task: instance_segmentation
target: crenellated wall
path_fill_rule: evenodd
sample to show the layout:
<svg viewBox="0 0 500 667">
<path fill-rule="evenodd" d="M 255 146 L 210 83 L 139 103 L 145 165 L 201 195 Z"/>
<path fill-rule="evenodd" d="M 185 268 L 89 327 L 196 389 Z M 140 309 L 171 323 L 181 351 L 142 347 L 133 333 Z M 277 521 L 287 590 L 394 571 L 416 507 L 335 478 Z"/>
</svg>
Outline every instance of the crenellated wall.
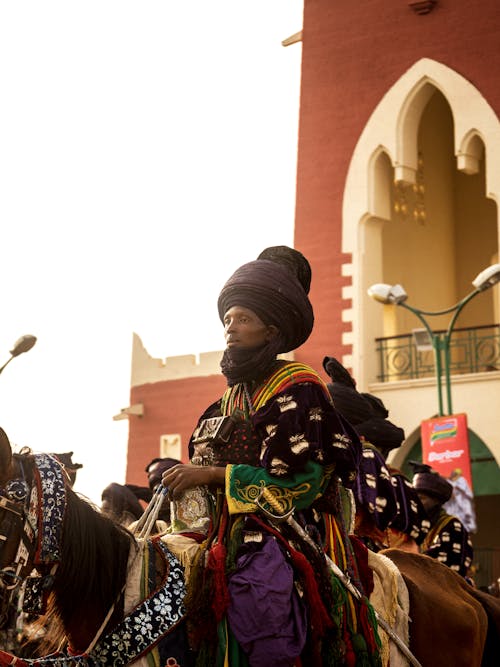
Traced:
<svg viewBox="0 0 500 667">
<path fill-rule="evenodd" d="M 199 417 L 210 403 L 218 399 L 222 394 L 226 386 L 225 378 L 221 374 L 219 365 L 222 352 L 213 352 L 197 355 L 189 355 L 160 359 L 151 357 L 145 348 L 139 336 L 135 333 L 133 337 L 130 406 L 141 406 L 142 415 L 129 415 L 129 433 L 126 476 L 127 482 L 142 485 L 146 482 L 144 469 L 151 459 L 162 456 L 178 458 L 185 462 L 188 460 L 187 444 Z M 168 451 L 162 451 L 162 446 L 167 447 Z"/>
</svg>

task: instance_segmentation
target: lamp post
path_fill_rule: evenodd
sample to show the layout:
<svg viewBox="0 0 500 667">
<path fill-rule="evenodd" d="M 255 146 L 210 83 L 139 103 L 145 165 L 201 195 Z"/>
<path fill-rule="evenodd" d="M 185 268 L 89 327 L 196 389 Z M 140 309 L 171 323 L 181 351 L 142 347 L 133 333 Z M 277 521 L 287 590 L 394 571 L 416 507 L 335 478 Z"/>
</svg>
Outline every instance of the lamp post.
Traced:
<svg viewBox="0 0 500 667">
<path fill-rule="evenodd" d="M 10 358 L 0 368 L 0 373 L 2 373 L 5 368 L 13 359 L 21 354 L 26 352 L 30 350 L 35 344 L 37 340 L 36 336 L 29 335 L 24 335 L 18 339 L 15 343 L 13 347 L 10 351 Z"/>
<path fill-rule="evenodd" d="M 438 395 L 439 417 L 444 415 L 443 405 L 442 378 L 443 370 L 443 353 L 444 355 L 444 371 L 447 401 L 447 415 L 452 414 L 452 406 L 450 368 L 450 341 L 457 318 L 464 307 L 468 302 L 480 293 L 491 287 L 500 281 L 500 264 L 495 264 L 480 272 L 472 282 L 475 289 L 457 303 L 449 308 L 437 311 L 427 311 L 411 306 L 406 303 L 408 296 L 402 285 L 374 284 L 368 290 L 368 295 L 375 300 L 384 304 L 398 305 L 412 312 L 422 323 L 429 334 L 434 352 Z M 447 329 L 445 333 L 437 333 L 433 331 L 426 317 L 443 315 L 448 313 L 453 313 Z"/>
</svg>

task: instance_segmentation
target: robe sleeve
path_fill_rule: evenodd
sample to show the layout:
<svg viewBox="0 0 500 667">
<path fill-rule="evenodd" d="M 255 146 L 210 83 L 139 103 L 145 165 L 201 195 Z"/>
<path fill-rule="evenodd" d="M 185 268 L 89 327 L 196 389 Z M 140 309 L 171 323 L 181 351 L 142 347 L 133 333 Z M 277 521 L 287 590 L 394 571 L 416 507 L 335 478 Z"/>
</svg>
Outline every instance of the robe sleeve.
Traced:
<svg viewBox="0 0 500 667">
<path fill-rule="evenodd" d="M 309 460 L 301 472 L 297 472 L 292 475 L 278 478 L 270 474 L 263 468 L 247 465 L 226 465 L 225 492 L 230 514 L 255 512 L 262 508 L 277 516 L 281 516 L 293 509 L 304 509 L 310 506 L 316 498 L 321 496 L 330 479 L 331 470 Z M 264 488 L 270 495 L 263 495 Z"/>
<path fill-rule="evenodd" d="M 338 413 L 321 387 L 313 382 L 299 383 L 276 395 L 254 414 L 252 418 L 253 424 L 261 439 L 262 444 L 260 458 L 261 464 L 270 475 L 282 478 L 303 471 L 306 465 L 310 461 L 326 466 L 333 466 L 336 475 L 340 477 L 345 486 L 352 487 L 358 471 L 362 448 L 359 438 L 351 425 Z"/>
</svg>

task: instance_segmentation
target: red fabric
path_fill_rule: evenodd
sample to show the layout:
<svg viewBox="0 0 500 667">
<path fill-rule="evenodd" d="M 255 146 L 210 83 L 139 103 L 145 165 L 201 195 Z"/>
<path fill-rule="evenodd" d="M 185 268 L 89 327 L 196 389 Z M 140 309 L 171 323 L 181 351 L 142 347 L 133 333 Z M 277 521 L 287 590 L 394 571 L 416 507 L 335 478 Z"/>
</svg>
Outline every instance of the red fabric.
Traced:
<svg viewBox="0 0 500 667">
<path fill-rule="evenodd" d="M 227 504 L 225 501 L 224 505 L 218 533 L 218 542 L 212 546 L 208 553 L 207 568 L 213 575 L 213 593 L 212 608 L 214 612 L 217 623 L 221 621 L 225 614 L 230 600 L 225 570 L 226 560 L 226 548 L 223 542 L 228 518 L 228 513 Z"/>
<path fill-rule="evenodd" d="M 368 609 L 367 607 L 368 601 L 365 599 L 359 603 L 360 608 L 359 609 L 358 619 L 361 626 L 361 632 L 366 642 L 370 655 L 374 654 L 378 650 L 377 641 L 375 635 L 376 631 L 371 623 L 368 614 Z"/>
<path fill-rule="evenodd" d="M 4 651 L 0 650 L 0 667 L 7 667 L 14 664 L 18 667 L 28 667 L 28 663 L 20 658 L 17 658 L 13 655 Z"/>
<path fill-rule="evenodd" d="M 214 612 L 217 623 L 222 619 L 227 609 L 230 600 L 227 585 L 225 573 L 226 549 L 223 544 L 217 543 L 212 547 L 208 553 L 207 569 L 212 571 L 213 577 L 213 593 L 212 608 Z"/>
<path fill-rule="evenodd" d="M 359 577 L 365 593 L 368 598 L 373 591 L 374 587 L 373 573 L 368 564 L 368 550 L 365 544 L 354 535 L 350 534 L 349 538 L 353 549 L 358 570 Z"/>
<path fill-rule="evenodd" d="M 346 646 L 345 659 L 345 663 L 346 667 L 356 667 L 356 655 L 351 641 L 348 633 L 344 633 L 344 641 Z"/>
<path fill-rule="evenodd" d="M 185 537 L 195 540 L 196 542 L 200 544 L 206 540 L 206 535 L 204 534 L 193 532 L 181 532 L 183 533 L 179 533 Z"/>
</svg>

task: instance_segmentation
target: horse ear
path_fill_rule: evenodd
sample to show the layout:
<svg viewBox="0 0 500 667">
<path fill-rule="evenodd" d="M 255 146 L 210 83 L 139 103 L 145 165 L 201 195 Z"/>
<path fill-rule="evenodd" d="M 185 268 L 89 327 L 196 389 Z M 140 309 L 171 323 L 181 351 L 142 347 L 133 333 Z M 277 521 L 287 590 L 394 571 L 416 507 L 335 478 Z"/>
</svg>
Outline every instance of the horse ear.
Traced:
<svg viewBox="0 0 500 667">
<path fill-rule="evenodd" d="M 4 430 L 0 426 L 0 480 L 7 480 L 11 469 L 12 459 L 12 451 L 11 447 L 10 442 L 7 435 Z"/>
</svg>

